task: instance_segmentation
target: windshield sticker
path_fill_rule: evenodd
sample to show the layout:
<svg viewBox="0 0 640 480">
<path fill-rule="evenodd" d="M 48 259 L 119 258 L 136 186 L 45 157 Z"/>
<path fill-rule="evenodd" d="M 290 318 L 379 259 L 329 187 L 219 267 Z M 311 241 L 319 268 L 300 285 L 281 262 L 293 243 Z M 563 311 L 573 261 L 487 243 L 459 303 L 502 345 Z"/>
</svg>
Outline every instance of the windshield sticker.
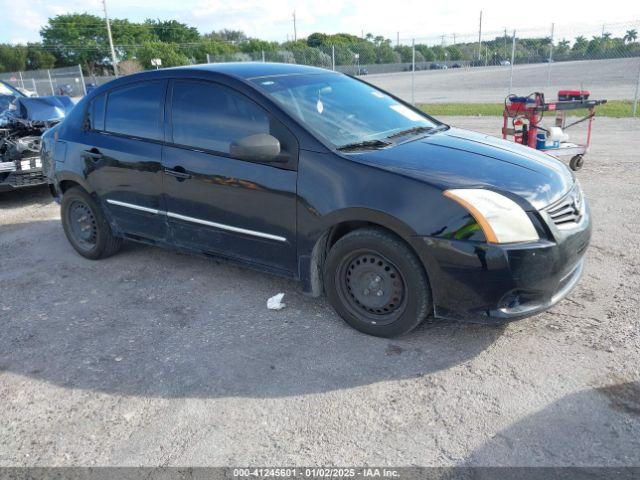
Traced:
<svg viewBox="0 0 640 480">
<path fill-rule="evenodd" d="M 403 116 L 408 119 L 412 121 L 424 121 L 424 118 L 417 113 L 405 106 L 400 104 L 390 105 L 390 108 Z"/>
<path fill-rule="evenodd" d="M 318 113 L 322 114 L 323 112 L 324 107 L 322 101 L 320 100 L 318 100 L 316 106 L 316 110 L 317 108 Z"/>
</svg>

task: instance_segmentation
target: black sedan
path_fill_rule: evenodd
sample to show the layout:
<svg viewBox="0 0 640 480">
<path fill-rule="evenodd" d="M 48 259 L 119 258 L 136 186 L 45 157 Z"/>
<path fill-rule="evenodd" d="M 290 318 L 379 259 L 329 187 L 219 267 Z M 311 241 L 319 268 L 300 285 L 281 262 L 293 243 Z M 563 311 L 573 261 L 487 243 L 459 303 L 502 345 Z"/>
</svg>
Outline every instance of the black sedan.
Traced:
<svg viewBox="0 0 640 480">
<path fill-rule="evenodd" d="M 62 226 L 73 248 L 91 260 L 115 254 L 124 239 L 189 250 L 222 258 L 300 281 L 304 291 L 315 296 L 325 293 L 339 314 L 353 327 L 376 336 L 393 336 L 409 332 L 428 316 L 488 322 L 521 318 L 546 309 L 566 295 L 579 279 L 590 234 L 589 208 L 570 170 L 551 157 L 519 145 L 445 125 L 399 99 L 363 81 L 322 69 L 286 64 L 246 63 L 195 66 L 147 72 L 124 77 L 95 89 L 82 100 L 64 122 L 44 134 L 43 161 L 53 194 L 61 203 Z"/>
</svg>

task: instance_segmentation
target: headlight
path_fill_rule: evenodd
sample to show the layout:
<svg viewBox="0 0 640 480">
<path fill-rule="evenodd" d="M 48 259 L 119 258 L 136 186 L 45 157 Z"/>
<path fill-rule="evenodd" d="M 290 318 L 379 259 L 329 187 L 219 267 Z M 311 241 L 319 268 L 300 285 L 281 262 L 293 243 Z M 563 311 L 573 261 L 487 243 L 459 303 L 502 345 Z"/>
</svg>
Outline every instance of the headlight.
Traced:
<svg viewBox="0 0 640 480">
<path fill-rule="evenodd" d="M 503 243 L 533 241 L 539 238 L 536 229 L 523 209 L 511 199 L 492 191 L 483 189 L 452 189 L 444 192 L 445 196 L 455 201 L 465 208 L 476 220 L 484 232 L 487 242 L 492 243 Z"/>
</svg>

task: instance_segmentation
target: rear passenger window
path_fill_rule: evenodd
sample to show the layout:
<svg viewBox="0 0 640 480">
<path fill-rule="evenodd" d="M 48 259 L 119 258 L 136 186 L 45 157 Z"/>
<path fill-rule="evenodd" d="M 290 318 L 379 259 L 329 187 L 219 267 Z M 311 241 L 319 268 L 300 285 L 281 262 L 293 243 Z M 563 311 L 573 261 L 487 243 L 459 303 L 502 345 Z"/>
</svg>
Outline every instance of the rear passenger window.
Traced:
<svg viewBox="0 0 640 480">
<path fill-rule="evenodd" d="M 89 112 L 89 129 L 100 131 L 104 130 L 105 104 L 106 96 L 107 95 L 103 94 L 96 97 L 92 100 L 91 105 Z"/>
<path fill-rule="evenodd" d="M 108 95 L 106 110 L 105 131 L 156 140 L 162 139 L 161 124 L 161 116 L 164 94 L 164 81 L 146 81 L 112 91 Z"/>
<path fill-rule="evenodd" d="M 259 106 L 243 95 L 229 88 L 216 84 L 196 81 L 178 80 L 174 82 L 172 97 L 172 126 L 174 143 L 229 154 L 231 142 L 252 134 L 269 133 L 277 137 L 272 131 L 270 116 Z"/>
</svg>

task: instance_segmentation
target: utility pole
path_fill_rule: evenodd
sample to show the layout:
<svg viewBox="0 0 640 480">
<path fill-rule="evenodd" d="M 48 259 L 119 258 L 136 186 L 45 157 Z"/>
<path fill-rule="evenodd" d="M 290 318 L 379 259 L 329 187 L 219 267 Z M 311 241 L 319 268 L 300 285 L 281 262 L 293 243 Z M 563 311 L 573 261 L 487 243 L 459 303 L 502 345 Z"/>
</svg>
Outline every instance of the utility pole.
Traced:
<svg viewBox="0 0 640 480">
<path fill-rule="evenodd" d="M 441 36 L 441 46 L 444 47 L 445 41 L 445 36 L 443 33 Z"/>
<path fill-rule="evenodd" d="M 118 77 L 118 69 L 116 57 L 113 42 L 110 24 L 107 12 L 106 0 L 102 0 L 107 30 L 110 47 L 112 62 L 113 67 L 115 76 Z"/>
<path fill-rule="evenodd" d="M 602 29 L 602 33 L 601 35 L 604 39 L 605 29 L 605 25 L 603 22 Z"/>
<path fill-rule="evenodd" d="M 456 34 L 455 32 L 452 34 L 453 38 L 453 45 L 457 44 L 456 43 Z"/>
<path fill-rule="evenodd" d="M 396 46 L 399 46 L 399 32 L 397 32 L 397 41 Z"/>
<path fill-rule="evenodd" d="M 553 46 L 554 32 L 554 28 L 555 24 L 553 23 L 552 22 L 551 27 L 550 43 L 549 52 L 548 62 L 547 81 L 547 88 L 551 87 L 550 86 L 551 74 L 551 67 L 553 60 Z"/>
<path fill-rule="evenodd" d="M 478 60 L 481 60 L 482 52 L 481 48 L 482 44 L 481 40 L 482 28 L 482 10 L 480 11 L 479 26 L 478 45 Z"/>
<path fill-rule="evenodd" d="M 504 31 L 504 43 L 505 59 L 506 59 L 508 55 L 507 42 L 507 30 L 505 26 Z"/>
<path fill-rule="evenodd" d="M 297 41 L 297 35 L 296 18 L 296 13 L 294 9 L 293 14 L 293 19 L 294 37 L 294 42 Z"/>
</svg>

